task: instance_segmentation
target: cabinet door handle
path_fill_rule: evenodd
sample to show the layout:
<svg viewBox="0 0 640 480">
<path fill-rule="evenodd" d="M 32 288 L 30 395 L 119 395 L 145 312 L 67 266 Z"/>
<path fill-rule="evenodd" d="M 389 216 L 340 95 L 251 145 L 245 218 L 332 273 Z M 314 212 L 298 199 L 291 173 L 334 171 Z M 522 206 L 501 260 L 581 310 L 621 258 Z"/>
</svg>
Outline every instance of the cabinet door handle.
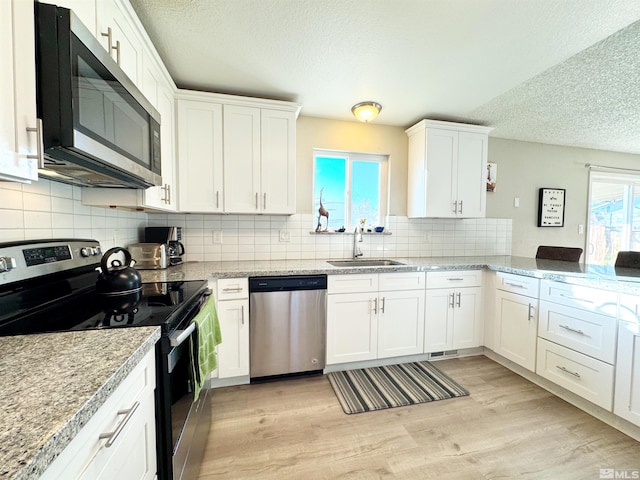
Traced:
<svg viewBox="0 0 640 480">
<path fill-rule="evenodd" d="M 453 202 L 453 213 L 457 213 L 458 208 L 457 204 L 458 206 L 458 202 L 457 200 Z"/>
<path fill-rule="evenodd" d="M 579 373 L 570 371 L 565 367 L 556 365 L 556 368 L 577 378 L 581 378 L 581 376 Z"/>
<path fill-rule="evenodd" d="M 107 47 L 109 55 L 111 55 L 111 51 L 113 50 L 112 30 L 111 26 L 107 28 L 107 33 L 101 32 L 101 36 L 106 37 L 107 37 L 108 49 Z"/>
<path fill-rule="evenodd" d="M 567 325 L 559 325 L 559 327 L 571 332 L 576 333 L 583 336 L 588 336 L 581 330 L 572 328 Z"/>
<path fill-rule="evenodd" d="M 378 313 L 378 299 L 376 298 L 374 298 L 373 301 L 374 302 L 373 313 L 376 314 Z"/>
<path fill-rule="evenodd" d="M 568 294 L 560 293 L 559 297 L 560 296 L 569 299 L 593 304 L 594 302 L 591 300 L 573 296 Z"/>
<path fill-rule="evenodd" d="M 120 45 L 120 40 L 116 41 L 116 46 L 112 48 L 116 51 L 116 62 L 120 67 L 120 52 L 121 54 Z"/>
<path fill-rule="evenodd" d="M 463 202 L 462 199 L 459 203 L 460 207 L 459 213 L 462 214 L 463 212 Z"/>
<path fill-rule="evenodd" d="M 459 309 L 461 306 L 461 292 L 458 292 L 457 295 L 457 300 L 456 305 Z"/>
<path fill-rule="evenodd" d="M 219 208 L 219 191 L 216 191 L 216 208 Z"/>
<path fill-rule="evenodd" d="M 449 302 L 449 306 L 450 308 L 454 308 L 454 303 L 455 299 L 454 295 L 455 295 L 454 293 L 450 293 L 449 296 L 450 300 Z"/>
<path fill-rule="evenodd" d="M 522 288 L 527 288 L 524 285 L 510 282 L 505 281 L 505 285 L 513 287 Z"/>
<path fill-rule="evenodd" d="M 167 203 L 168 205 L 169 201 L 168 184 L 166 184 L 161 187 L 161 188 L 164 192 L 164 196 L 162 200 L 166 205 Z"/>
<path fill-rule="evenodd" d="M 534 308 L 532 304 L 530 303 L 529 302 L 528 309 L 528 319 L 531 320 L 533 319 L 533 314 Z"/>
<path fill-rule="evenodd" d="M 108 448 L 112 446 L 117 438 L 131 418 L 137 409 L 139 405 L 139 401 L 137 401 L 128 409 L 122 410 L 118 410 L 117 415 L 126 415 L 125 417 L 117 426 L 113 431 L 100 434 L 99 437 L 100 440 L 107 439 L 107 442 L 105 443 L 105 447 Z"/>
<path fill-rule="evenodd" d="M 259 202 L 258 204 L 259 195 L 257 191 L 255 194 L 255 205 L 256 211 L 259 207 Z"/>
<path fill-rule="evenodd" d="M 381 313 L 385 313 L 385 297 L 382 297 L 380 311 L 381 309 Z"/>
<path fill-rule="evenodd" d="M 26 127 L 27 132 L 35 132 L 37 145 L 36 146 L 36 154 L 30 154 L 26 155 L 26 159 L 36 159 L 37 161 L 38 168 L 44 168 L 43 143 L 43 136 L 42 119 L 38 118 L 36 120 L 36 127 Z"/>
<path fill-rule="evenodd" d="M 241 324 L 244 325 L 245 321 L 244 305 L 241 305 Z"/>
<path fill-rule="evenodd" d="M 265 209 L 266 211 L 267 205 L 267 193 L 264 193 L 263 196 L 263 209 Z"/>
</svg>

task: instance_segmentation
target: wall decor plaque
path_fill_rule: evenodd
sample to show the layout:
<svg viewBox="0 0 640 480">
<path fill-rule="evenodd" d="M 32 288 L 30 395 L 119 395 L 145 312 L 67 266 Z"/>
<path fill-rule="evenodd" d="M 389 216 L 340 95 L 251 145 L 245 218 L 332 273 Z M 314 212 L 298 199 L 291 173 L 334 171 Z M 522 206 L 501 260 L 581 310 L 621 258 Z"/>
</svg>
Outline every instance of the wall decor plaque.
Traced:
<svg viewBox="0 0 640 480">
<path fill-rule="evenodd" d="M 564 227 L 564 222 L 566 189 L 550 188 L 539 188 L 539 194 L 538 223 L 538 227 Z"/>
</svg>

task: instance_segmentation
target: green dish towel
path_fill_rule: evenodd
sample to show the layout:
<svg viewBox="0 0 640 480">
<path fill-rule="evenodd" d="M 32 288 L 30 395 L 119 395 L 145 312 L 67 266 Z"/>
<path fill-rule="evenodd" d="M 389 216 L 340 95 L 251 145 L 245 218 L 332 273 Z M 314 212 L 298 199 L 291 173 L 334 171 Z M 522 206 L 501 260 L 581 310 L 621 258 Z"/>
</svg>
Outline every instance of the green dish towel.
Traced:
<svg viewBox="0 0 640 480">
<path fill-rule="evenodd" d="M 217 368 L 216 346 L 222 342 L 220 327 L 213 295 L 211 295 L 199 313 L 194 319 L 196 326 L 196 333 L 191 336 L 190 348 L 191 360 L 191 372 L 194 394 L 194 400 L 198 398 L 204 382 L 211 372 Z"/>
</svg>

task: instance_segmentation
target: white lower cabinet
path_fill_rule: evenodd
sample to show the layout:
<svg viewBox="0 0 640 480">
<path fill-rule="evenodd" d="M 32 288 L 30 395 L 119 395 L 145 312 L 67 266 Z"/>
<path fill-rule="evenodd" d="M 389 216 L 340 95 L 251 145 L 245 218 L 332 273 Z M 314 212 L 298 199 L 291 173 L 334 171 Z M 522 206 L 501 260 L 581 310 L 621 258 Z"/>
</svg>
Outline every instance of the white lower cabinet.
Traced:
<svg viewBox="0 0 640 480">
<path fill-rule="evenodd" d="M 614 399 L 614 414 L 640 426 L 640 323 L 634 322 L 620 321 L 618 335 L 616 377 Z"/>
<path fill-rule="evenodd" d="M 378 327 L 378 317 L 375 303 L 377 299 L 377 291 L 368 293 L 338 294 L 328 294 L 327 299 L 327 350 L 326 361 L 327 365 L 375 359 L 377 355 Z"/>
<path fill-rule="evenodd" d="M 327 365 L 423 353 L 424 305 L 424 273 L 418 272 L 401 273 L 328 276 L 327 315 Z M 340 293 L 347 291 L 358 293 Z"/>
<path fill-rule="evenodd" d="M 428 272 L 427 276 L 426 305 L 424 339 L 424 352 L 429 353 L 457 349 L 479 347 L 482 343 L 481 336 L 482 306 L 482 274 L 480 270 L 470 271 Z"/>
<path fill-rule="evenodd" d="M 612 407 L 614 378 L 614 367 L 611 365 L 570 349 L 546 340 L 539 337 L 538 342 L 537 362 L 536 373 L 545 378 L 611 412 Z"/>
<path fill-rule="evenodd" d="M 496 294 L 496 327 L 495 352 L 531 371 L 535 371 L 538 318 L 538 299 L 514 294 L 498 290 Z"/>
<path fill-rule="evenodd" d="M 640 304 L 640 297 L 623 293 L 620 297 L 620 317 L 618 329 L 618 334 L 616 368 L 616 377 L 614 397 L 614 413 L 640 427 Z"/>
<path fill-rule="evenodd" d="M 156 475 L 155 390 L 155 352 L 153 348 L 115 390 L 39 479 L 44 480 L 65 479 L 100 480 L 123 479 L 132 480 L 152 480 Z M 107 433 L 106 438 L 100 438 Z"/>
<path fill-rule="evenodd" d="M 218 361 L 218 378 L 222 379 L 249 375 L 249 315 L 248 282 L 247 277 L 237 279 L 217 279 L 217 287 L 216 304 L 222 339 L 222 343 L 217 347 Z"/>
<path fill-rule="evenodd" d="M 404 291 L 379 291 L 379 308 L 377 358 L 383 358 L 419 354 L 423 352 L 425 297 L 424 290 L 408 290 Z"/>
<path fill-rule="evenodd" d="M 538 330 L 538 302 L 539 279 L 524 277 L 512 274 L 498 273 L 497 278 L 495 296 L 495 335 L 494 346 L 496 353 L 533 372 L 536 366 L 536 350 Z"/>
</svg>

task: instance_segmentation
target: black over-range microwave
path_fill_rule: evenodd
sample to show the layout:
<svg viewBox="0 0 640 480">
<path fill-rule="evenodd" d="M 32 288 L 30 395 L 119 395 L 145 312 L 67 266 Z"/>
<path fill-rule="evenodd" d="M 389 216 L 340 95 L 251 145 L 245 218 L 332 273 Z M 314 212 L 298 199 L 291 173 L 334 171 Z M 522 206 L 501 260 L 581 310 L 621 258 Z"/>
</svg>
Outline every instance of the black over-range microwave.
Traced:
<svg viewBox="0 0 640 480">
<path fill-rule="evenodd" d="M 84 186 L 134 188 L 145 188 L 161 184 L 160 147 L 160 115 L 91 33 L 71 10 L 52 5 L 35 2 L 37 97 L 38 117 L 41 121 L 44 162 L 39 173 L 47 178 Z"/>
</svg>

